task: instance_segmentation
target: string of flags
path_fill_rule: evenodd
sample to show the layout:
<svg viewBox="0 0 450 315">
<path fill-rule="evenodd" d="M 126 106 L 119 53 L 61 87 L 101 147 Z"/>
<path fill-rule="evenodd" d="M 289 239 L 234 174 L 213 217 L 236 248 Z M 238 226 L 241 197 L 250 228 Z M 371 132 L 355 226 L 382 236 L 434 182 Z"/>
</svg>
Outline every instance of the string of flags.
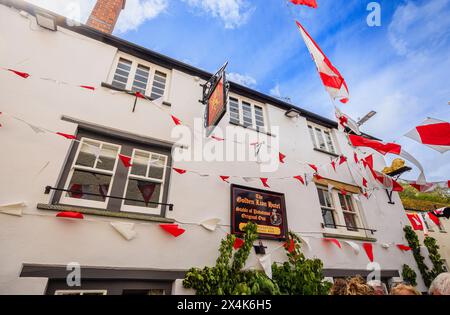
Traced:
<svg viewBox="0 0 450 315">
<path fill-rule="evenodd" d="M 382 249 L 388 249 L 394 246 L 403 252 L 412 250 L 409 246 L 399 243 L 394 242 L 390 243 L 375 243 L 361 242 L 360 244 L 354 241 L 318 236 L 310 235 L 315 233 L 321 234 L 324 232 L 294 232 L 300 239 L 304 249 L 312 252 L 311 239 L 321 240 L 324 245 L 331 244 L 340 250 L 345 250 L 344 245 L 349 246 L 355 255 L 359 255 L 362 247 L 370 262 L 374 262 L 374 251 L 375 245 L 379 245 Z M 179 237 L 187 231 L 178 224 L 200 226 L 208 231 L 212 232 L 216 231 L 218 226 L 230 226 L 220 224 L 221 220 L 217 218 L 210 218 L 197 223 L 179 223 L 176 219 L 174 223 L 167 224 L 165 223 L 158 224 L 161 230 L 175 238 Z M 126 240 L 130 241 L 136 238 L 138 234 L 135 228 L 137 224 L 146 226 L 156 224 L 154 223 L 135 223 L 115 221 L 111 222 L 99 220 L 93 222 L 102 222 L 107 223 L 120 235 Z M 272 260 L 271 255 L 280 249 L 285 248 L 289 253 L 293 252 L 295 248 L 293 239 L 288 238 L 285 242 L 271 250 L 271 251 L 262 256 L 258 257 L 258 262 L 266 273 L 269 278 L 271 277 L 271 268 L 267 267 L 272 265 Z M 15 211 L 11 212 L 8 210 L 15 209 L 21 209 L 27 206 L 25 202 L 18 202 L 0 206 L 0 213 L 17 216 L 28 215 L 32 215 L 52 217 L 48 215 L 24 213 Z M 77 212 L 67 211 L 62 211 L 57 213 L 55 217 L 62 219 L 67 219 L 79 221 L 93 221 L 84 218 L 83 214 Z M 237 250 L 245 244 L 245 241 L 237 236 L 233 244 L 233 248 Z"/>
</svg>

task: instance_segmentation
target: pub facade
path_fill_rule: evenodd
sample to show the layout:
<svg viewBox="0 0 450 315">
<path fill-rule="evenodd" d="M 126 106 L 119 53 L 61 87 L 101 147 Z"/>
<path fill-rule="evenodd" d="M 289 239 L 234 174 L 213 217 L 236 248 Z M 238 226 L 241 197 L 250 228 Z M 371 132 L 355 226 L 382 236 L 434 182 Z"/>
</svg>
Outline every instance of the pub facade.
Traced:
<svg viewBox="0 0 450 315">
<path fill-rule="evenodd" d="M 0 294 L 176 294 L 193 293 L 182 288 L 182 280 L 187 269 L 215 264 L 220 243 L 227 233 L 241 234 L 248 221 L 257 222 L 261 243 L 274 262 L 283 262 L 287 258 L 281 246 L 290 230 L 302 236 L 305 256 L 321 258 L 328 280 L 359 274 L 365 276 L 375 271 L 386 285 L 400 280 L 403 263 L 418 269 L 411 253 L 398 250 L 394 244 L 406 244 L 402 229 L 408 222 L 397 192 L 390 196 L 382 188 L 371 192 L 370 198 L 363 198 L 361 187 L 346 164 L 338 165 L 336 171 L 326 165 L 340 156 L 353 157 L 355 150 L 349 143 L 345 134 L 338 131 L 336 122 L 231 81 L 224 96 L 225 111 L 214 111 L 216 119 L 212 133 L 204 134 L 205 111 L 204 87 L 213 74 L 84 25 L 73 25 L 61 17 L 21 1 L 1 1 L 0 6 L 0 39 L 5 45 L 0 45 L 0 80 L 3 88 L 0 94 L 0 144 L 4 153 L 0 155 L 0 206 L 7 210 L 0 213 Z M 233 144 L 235 158 L 228 158 L 226 146 L 223 159 L 209 159 L 195 154 L 199 142 L 215 154 L 217 147 Z M 360 246 L 364 243 L 373 244 L 374 262 L 370 262 L 362 249 L 358 254 L 350 244 Z M 359 152 L 360 156 L 374 154 L 374 168 L 380 170 L 385 166 L 384 157 L 368 149 Z M 261 269 L 258 253 L 252 251 L 245 268 Z M 312 167 L 307 164 L 318 166 L 320 177 L 309 176 Z M 161 226 L 183 232 L 175 237 Z M 202 223 L 212 221 L 219 225 L 207 228 Z M 341 248 L 335 245 L 327 239 L 339 240 Z M 77 285 L 77 271 L 82 277 Z M 419 278 L 419 289 L 425 289 Z M 245 158 L 238 158 L 243 150 Z"/>
</svg>

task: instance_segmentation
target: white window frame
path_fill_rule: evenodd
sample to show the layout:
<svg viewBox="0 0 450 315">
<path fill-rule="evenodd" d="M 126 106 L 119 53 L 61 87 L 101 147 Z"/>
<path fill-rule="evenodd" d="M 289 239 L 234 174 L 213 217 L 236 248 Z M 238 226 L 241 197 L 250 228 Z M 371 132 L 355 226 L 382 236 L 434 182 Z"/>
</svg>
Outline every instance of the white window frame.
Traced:
<svg viewBox="0 0 450 315">
<path fill-rule="evenodd" d="M 307 125 L 308 130 L 308 134 L 312 142 L 314 148 L 318 150 L 324 151 L 335 155 L 338 155 L 338 150 L 334 136 L 333 130 L 314 123 L 308 122 Z M 325 147 L 325 148 L 326 149 L 320 148 L 319 141 L 316 130 L 320 130 L 321 135 L 324 141 Z M 327 138 L 325 132 L 329 133 L 333 149 L 331 149 L 328 143 Z M 311 136 L 311 131 L 310 127 L 311 129 L 312 127 L 313 133 Z"/>
<path fill-rule="evenodd" d="M 107 295 L 107 290 L 56 290 L 54 294 L 55 295 L 72 295 L 74 294 L 83 295 L 86 293 L 95 293 L 99 295 Z"/>
<path fill-rule="evenodd" d="M 131 164 L 133 164 L 134 159 L 137 152 L 142 152 L 150 154 L 150 165 L 151 163 L 151 159 L 153 155 L 163 156 L 165 157 L 165 161 L 163 169 L 163 174 L 162 179 L 152 178 L 145 176 L 136 175 L 131 173 L 132 167 L 129 168 L 126 181 L 125 188 L 123 194 L 123 198 L 126 198 L 127 191 L 130 178 L 149 182 L 153 182 L 161 184 L 161 188 L 159 198 L 157 202 L 161 203 L 163 199 L 165 182 L 167 177 L 167 166 L 169 159 L 167 155 L 151 151 L 139 149 L 134 148 L 132 156 Z M 125 204 L 126 200 L 122 200 L 121 211 L 147 214 L 160 215 L 162 209 L 162 205 L 158 205 L 158 207 L 154 208 L 135 206 L 127 205 Z M 147 173 L 148 175 L 149 170 L 148 168 Z"/>
<path fill-rule="evenodd" d="M 119 52 L 116 56 L 111 69 L 108 80 L 109 83 L 112 84 L 120 58 L 128 60 L 132 63 L 127 82 L 125 89 L 131 91 L 133 86 L 137 68 L 140 65 L 150 68 L 149 74 L 145 96 L 150 97 L 152 93 L 153 84 L 154 80 L 155 72 L 158 71 L 166 75 L 166 80 L 163 98 L 164 101 L 168 101 L 168 98 L 170 89 L 171 75 L 171 71 L 167 69 L 138 58 Z"/>
<path fill-rule="evenodd" d="M 360 229 L 366 227 L 362 213 L 361 208 L 359 204 L 354 197 L 353 194 L 349 193 L 354 212 L 351 212 L 354 214 L 356 227 L 359 228 L 358 231 L 352 231 L 347 229 L 345 221 L 344 214 L 346 212 L 341 205 L 339 197 L 340 191 L 334 188 L 331 192 L 332 199 L 334 207 L 334 216 L 335 224 L 338 225 L 336 228 L 325 226 L 322 215 L 321 215 L 322 221 L 324 225 L 323 231 L 330 234 L 337 234 L 345 236 L 367 237 L 366 230 Z M 326 191 L 328 190 L 325 186 L 318 185 L 316 189 L 321 189 Z M 321 214 L 322 214 L 322 205 L 320 205 L 320 200 L 318 200 L 320 207 Z"/>
<path fill-rule="evenodd" d="M 70 189 L 69 185 L 72 179 L 75 170 L 90 171 L 102 174 L 111 176 L 111 180 L 107 194 L 110 195 L 111 190 L 113 186 L 114 181 L 117 167 L 119 159 L 117 154 L 114 166 L 112 171 L 104 170 L 93 167 L 88 167 L 84 166 L 76 165 L 77 160 L 82 147 L 83 141 L 95 142 L 100 144 L 104 144 L 117 147 L 118 155 L 121 150 L 121 146 L 119 145 L 91 138 L 82 137 L 78 146 L 77 151 L 74 157 L 69 174 L 68 174 L 66 182 L 64 186 L 66 190 Z M 110 197 L 105 197 L 105 201 L 101 201 L 87 200 L 80 198 L 75 198 L 68 196 L 68 192 L 63 192 L 61 195 L 60 202 L 66 204 L 77 206 L 86 207 L 106 209 Z"/>
<path fill-rule="evenodd" d="M 244 116 L 243 103 L 246 103 L 250 105 L 251 111 L 252 125 L 246 127 L 263 132 L 269 132 L 269 127 L 268 123 L 266 106 L 265 105 L 243 97 L 236 95 L 230 95 L 228 103 L 228 121 L 232 124 L 231 120 L 230 109 L 230 99 L 232 98 L 238 101 L 239 125 L 241 126 L 245 126 L 244 121 Z M 256 113 L 255 107 L 259 107 L 262 111 L 264 127 L 263 128 L 256 126 L 256 116 L 255 111 Z"/>
</svg>

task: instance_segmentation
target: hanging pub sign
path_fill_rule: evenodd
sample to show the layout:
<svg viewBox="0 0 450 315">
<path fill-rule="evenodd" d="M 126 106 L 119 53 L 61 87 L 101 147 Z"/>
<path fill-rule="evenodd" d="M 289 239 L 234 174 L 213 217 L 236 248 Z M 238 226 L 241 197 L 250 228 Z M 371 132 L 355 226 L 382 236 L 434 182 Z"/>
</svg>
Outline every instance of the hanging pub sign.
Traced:
<svg viewBox="0 0 450 315">
<path fill-rule="evenodd" d="M 202 103 L 206 105 L 205 116 L 205 122 L 206 136 L 209 136 L 225 114 L 227 109 L 228 89 L 228 83 L 226 79 L 225 69 L 228 63 L 226 63 L 203 87 L 203 98 Z"/>
<path fill-rule="evenodd" d="M 259 238 L 263 239 L 286 240 L 288 228 L 287 229 L 286 211 L 284 194 L 235 185 L 231 185 L 231 233 L 239 236 L 243 234 L 243 228 L 250 222 L 257 224 L 257 230 Z"/>
</svg>

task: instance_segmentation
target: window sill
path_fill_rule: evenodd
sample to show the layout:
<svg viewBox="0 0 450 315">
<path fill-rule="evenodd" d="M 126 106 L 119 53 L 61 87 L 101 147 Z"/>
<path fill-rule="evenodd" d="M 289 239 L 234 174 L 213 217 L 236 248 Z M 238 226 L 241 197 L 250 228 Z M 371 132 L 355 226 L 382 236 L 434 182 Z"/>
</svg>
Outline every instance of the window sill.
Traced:
<svg viewBox="0 0 450 315">
<path fill-rule="evenodd" d="M 326 238 L 331 238 L 352 240 L 356 240 L 370 242 L 376 242 L 377 240 L 376 238 L 360 236 L 349 235 L 334 233 L 323 233 L 323 236 Z"/>
<path fill-rule="evenodd" d="M 100 216 L 121 218 L 138 220 L 154 222 L 165 223 L 174 223 L 176 220 L 172 219 L 144 214 L 135 213 L 119 211 L 113 211 L 90 208 L 76 206 L 66 205 L 53 205 L 38 203 L 37 208 L 41 210 L 47 210 L 60 212 L 61 211 L 73 211 L 78 212 L 83 214 L 96 215 Z"/>
<path fill-rule="evenodd" d="M 108 83 L 103 82 L 102 81 L 101 86 L 112 90 L 124 92 L 131 94 L 134 94 L 134 92 L 130 90 L 122 89 L 116 87 Z M 163 105 L 171 107 L 171 103 L 164 101 L 163 100 Z M 146 96 L 148 99 L 153 100 L 155 100 L 147 96 Z"/>
<path fill-rule="evenodd" d="M 316 151 L 326 154 L 330 155 L 334 157 L 339 157 L 339 155 L 331 152 L 328 152 L 328 151 L 316 148 L 314 148 L 314 151 Z"/>
<path fill-rule="evenodd" d="M 229 123 L 233 125 L 237 126 L 254 131 L 260 133 L 265 134 L 272 137 L 276 137 L 277 136 L 269 132 L 265 131 L 259 130 L 255 128 L 243 125 L 244 124 L 237 123 L 230 121 Z"/>
</svg>

